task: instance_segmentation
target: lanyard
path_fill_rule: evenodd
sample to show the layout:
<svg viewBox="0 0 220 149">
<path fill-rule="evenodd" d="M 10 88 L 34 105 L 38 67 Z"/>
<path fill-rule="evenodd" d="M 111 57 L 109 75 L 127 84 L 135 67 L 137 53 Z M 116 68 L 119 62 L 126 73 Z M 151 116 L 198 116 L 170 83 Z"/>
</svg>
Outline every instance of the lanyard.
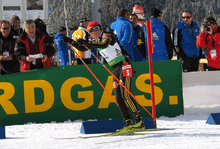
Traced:
<svg viewBox="0 0 220 149">
<path fill-rule="evenodd" d="M 214 32 L 211 36 L 210 34 L 210 37 L 212 41 L 212 47 L 214 50 L 215 48 L 214 49 L 215 46 L 214 42 L 215 44 L 213 37 L 212 39 L 212 35 L 216 34 Z"/>
<path fill-rule="evenodd" d="M 192 29 L 191 29 L 184 24 L 184 26 L 190 31 L 190 35 L 192 33 L 193 29 L 193 26 L 192 28 Z"/>
</svg>

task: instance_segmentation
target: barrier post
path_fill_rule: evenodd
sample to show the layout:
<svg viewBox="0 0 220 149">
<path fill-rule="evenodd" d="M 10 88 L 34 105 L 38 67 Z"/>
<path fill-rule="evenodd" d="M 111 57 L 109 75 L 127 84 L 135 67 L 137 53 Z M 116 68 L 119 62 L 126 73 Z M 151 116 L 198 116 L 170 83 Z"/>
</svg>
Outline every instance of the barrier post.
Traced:
<svg viewBox="0 0 220 149">
<path fill-rule="evenodd" d="M 154 86 L 153 71 L 152 55 L 153 51 L 153 46 L 152 31 L 152 24 L 150 20 L 146 21 L 146 23 L 147 36 L 148 52 L 148 58 L 149 66 L 150 78 L 151 92 L 152 108 L 152 115 L 154 120 L 155 126 L 157 126 L 156 123 L 156 115 L 155 100 Z"/>
<path fill-rule="evenodd" d="M 0 126 L 0 139 L 5 139 L 6 138 L 5 133 L 5 126 Z"/>
</svg>

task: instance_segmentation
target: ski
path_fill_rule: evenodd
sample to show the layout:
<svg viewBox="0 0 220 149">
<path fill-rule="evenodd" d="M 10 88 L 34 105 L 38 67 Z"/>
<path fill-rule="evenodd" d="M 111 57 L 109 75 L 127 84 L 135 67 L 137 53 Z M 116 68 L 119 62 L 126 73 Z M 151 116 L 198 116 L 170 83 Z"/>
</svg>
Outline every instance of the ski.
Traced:
<svg viewBox="0 0 220 149">
<path fill-rule="evenodd" d="M 86 139 L 93 138 L 106 137 L 121 136 L 128 136 L 143 135 L 147 135 L 152 133 L 144 133 L 134 132 L 132 133 L 120 134 L 116 133 L 112 133 L 97 135 L 92 135 L 86 136 L 88 135 L 83 136 L 71 137 L 58 138 L 54 137 L 51 138 L 58 139 Z"/>
<path fill-rule="evenodd" d="M 143 135 L 149 135 L 152 133 L 145 133 L 134 132 L 130 133 L 125 133 L 127 134 L 123 133 L 118 134 L 120 133 L 112 133 L 103 135 L 93 136 L 79 136 L 79 138 L 84 139 L 92 138 L 105 137 L 121 136 L 128 136 Z"/>
<path fill-rule="evenodd" d="M 121 136 L 131 136 L 142 135 L 146 135 L 159 134 L 161 133 L 155 132 L 152 131 L 168 130 L 175 130 L 173 129 L 160 129 L 154 128 L 156 129 L 147 129 L 135 132 L 134 131 L 123 133 L 118 133 L 116 132 L 104 134 L 95 134 L 80 136 L 72 137 L 56 138 L 52 137 L 55 139 L 86 139 L 93 138 L 106 137 Z"/>
</svg>

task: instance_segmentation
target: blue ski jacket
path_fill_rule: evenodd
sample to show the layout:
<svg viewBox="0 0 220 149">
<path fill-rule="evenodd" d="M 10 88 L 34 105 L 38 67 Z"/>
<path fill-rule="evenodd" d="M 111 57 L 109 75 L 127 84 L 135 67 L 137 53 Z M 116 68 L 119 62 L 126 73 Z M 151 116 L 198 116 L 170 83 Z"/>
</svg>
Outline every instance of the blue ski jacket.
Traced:
<svg viewBox="0 0 220 149">
<path fill-rule="evenodd" d="M 67 65 L 69 64 L 68 47 L 67 43 L 65 43 L 62 41 L 62 37 L 66 36 L 65 35 L 59 32 L 54 36 L 54 37 L 57 48 L 58 54 L 61 61 L 60 66 Z"/>
<path fill-rule="evenodd" d="M 111 29 L 115 30 L 117 32 L 117 36 L 120 43 L 125 49 L 126 51 L 127 49 L 128 54 L 132 56 L 131 61 L 134 61 L 134 55 L 132 49 L 133 42 L 132 42 L 133 26 L 133 22 L 129 21 L 127 18 L 123 17 L 117 17 L 117 20 L 114 22 L 110 24 Z"/>
<path fill-rule="evenodd" d="M 132 48 L 134 56 L 134 62 L 146 61 L 145 60 L 145 58 L 143 57 L 138 49 L 137 44 L 140 32 L 141 32 L 142 28 L 142 26 L 141 28 L 138 24 L 137 27 L 134 31 L 133 29 L 133 34 L 132 38 L 133 44 Z"/>
<path fill-rule="evenodd" d="M 152 55 L 153 62 L 154 61 L 165 60 L 169 60 L 169 57 L 165 40 L 165 34 L 166 32 L 164 24 L 162 21 L 154 17 L 152 19 L 151 17 L 152 27 L 153 44 L 153 49 L 154 51 Z M 146 27 L 144 28 L 145 42 L 146 43 L 147 43 L 147 34 Z M 147 44 L 146 45 L 145 43 L 146 52 L 146 58 L 148 61 L 148 48 Z"/>
<path fill-rule="evenodd" d="M 175 30 L 173 34 L 174 40 L 174 45 L 175 47 L 178 46 L 182 48 L 187 57 L 191 57 L 195 59 L 197 57 L 200 55 L 200 49 L 197 47 L 196 42 L 197 38 L 199 34 L 200 28 L 199 28 L 197 23 L 193 21 L 191 25 L 185 24 L 183 20 L 176 25 L 176 28 L 173 30 Z"/>
</svg>

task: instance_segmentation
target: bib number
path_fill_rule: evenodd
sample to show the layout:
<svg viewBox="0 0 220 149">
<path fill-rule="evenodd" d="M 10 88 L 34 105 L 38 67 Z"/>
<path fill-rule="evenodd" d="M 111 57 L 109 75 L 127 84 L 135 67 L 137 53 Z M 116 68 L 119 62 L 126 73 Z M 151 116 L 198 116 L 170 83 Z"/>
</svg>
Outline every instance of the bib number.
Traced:
<svg viewBox="0 0 220 149">
<path fill-rule="evenodd" d="M 122 69 L 123 77 L 132 77 L 132 73 L 133 75 L 132 70 L 132 69 L 131 65 L 127 64 L 123 65 L 122 64 Z"/>
</svg>

